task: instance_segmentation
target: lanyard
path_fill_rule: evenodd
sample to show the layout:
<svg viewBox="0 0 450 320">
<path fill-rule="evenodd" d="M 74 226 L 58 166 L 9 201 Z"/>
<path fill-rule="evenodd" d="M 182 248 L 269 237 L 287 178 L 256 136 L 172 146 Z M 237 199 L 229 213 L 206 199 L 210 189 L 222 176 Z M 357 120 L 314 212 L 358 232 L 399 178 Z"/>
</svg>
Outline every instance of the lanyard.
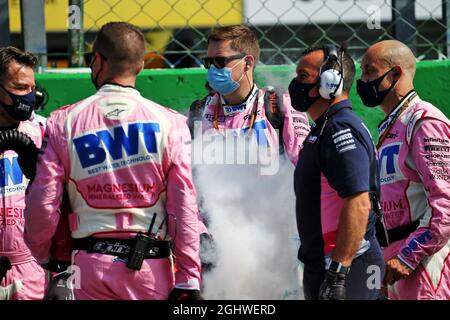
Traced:
<svg viewBox="0 0 450 320">
<path fill-rule="evenodd" d="M 407 109 L 411 101 L 418 95 L 415 91 L 414 93 L 412 93 L 408 99 L 407 99 L 399 106 L 396 109 L 389 117 L 380 127 L 384 128 L 379 130 L 383 132 L 379 139 L 378 143 L 377 144 L 377 149 L 379 149 L 386 138 L 392 127 L 395 123 L 396 121 L 403 112 L 403 111 Z"/>
<path fill-rule="evenodd" d="M 250 135 L 253 128 L 256 118 L 258 105 L 259 96 L 259 92 L 257 92 L 256 95 L 253 105 L 250 121 L 249 133 Z M 222 104 L 220 101 L 216 106 L 214 112 L 214 119 L 213 124 L 215 129 L 219 129 L 218 126 L 218 120 L 219 108 L 223 107 L 222 106 Z"/>
</svg>

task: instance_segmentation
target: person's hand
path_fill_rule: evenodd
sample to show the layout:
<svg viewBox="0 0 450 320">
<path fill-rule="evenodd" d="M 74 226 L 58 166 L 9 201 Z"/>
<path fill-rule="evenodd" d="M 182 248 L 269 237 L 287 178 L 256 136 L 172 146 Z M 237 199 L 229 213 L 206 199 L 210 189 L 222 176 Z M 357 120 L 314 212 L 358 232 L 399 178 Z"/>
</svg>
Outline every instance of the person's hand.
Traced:
<svg viewBox="0 0 450 320">
<path fill-rule="evenodd" d="M 346 300 L 346 284 L 345 286 L 346 278 L 346 273 L 339 273 L 329 270 L 328 270 L 325 276 L 325 279 L 320 287 L 319 292 L 319 300 Z"/>
<path fill-rule="evenodd" d="M 203 300 L 199 290 L 191 289 L 184 289 L 174 288 L 171 292 L 169 296 L 168 300 L 174 301 L 187 300 Z"/>
<path fill-rule="evenodd" d="M 413 269 L 412 269 L 405 264 L 399 259 L 395 257 L 386 262 L 386 266 L 385 281 L 388 285 L 392 285 L 396 282 L 405 278 L 410 275 L 413 271 Z"/>
<path fill-rule="evenodd" d="M 4 287 L 0 287 L 0 301 L 5 300 L 11 300 L 11 298 L 23 289 L 24 285 L 22 281 L 23 280 L 17 279 L 19 280 L 14 280 L 12 283 L 7 286 Z"/>
<path fill-rule="evenodd" d="M 69 272 L 64 272 L 57 275 L 50 281 L 47 292 L 45 296 L 44 300 L 74 300 L 73 291 L 68 285 L 69 279 L 71 275 Z"/>
</svg>

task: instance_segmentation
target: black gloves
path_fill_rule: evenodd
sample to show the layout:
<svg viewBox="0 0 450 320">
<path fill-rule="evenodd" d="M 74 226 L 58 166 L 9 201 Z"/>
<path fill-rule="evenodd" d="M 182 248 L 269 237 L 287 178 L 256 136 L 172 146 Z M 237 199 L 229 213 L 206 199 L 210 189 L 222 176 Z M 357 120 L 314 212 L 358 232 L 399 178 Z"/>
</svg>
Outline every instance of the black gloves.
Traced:
<svg viewBox="0 0 450 320">
<path fill-rule="evenodd" d="M 61 273 L 56 275 L 49 283 L 48 290 L 44 299 L 45 300 L 74 300 L 73 291 L 68 285 L 68 281 L 71 275 L 68 271 Z"/>
<path fill-rule="evenodd" d="M 168 300 L 174 301 L 189 300 L 203 300 L 199 290 L 174 288 L 171 292 L 169 296 Z"/>
<path fill-rule="evenodd" d="M 346 300 L 346 273 L 338 273 L 329 269 L 326 273 L 324 282 L 322 284 L 319 290 L 319 300 Z"/>
<path fill-rule="evenodd" d="M 2 281 L 5 276 L 7 271 L 11 269 L 11 264 L 9 258 L 5 256 L 0 256 L 0 282 Z"/>
<path fill-rule="evenodd" d="M 210 272 L 215 269 L 218 258 L 218 252 L 217 245 L 214 240 L 211 234 L 207 233 L 201 233 L 200 236 L 200 253 L 201 265 L 203 274 Z"/>
</svg>

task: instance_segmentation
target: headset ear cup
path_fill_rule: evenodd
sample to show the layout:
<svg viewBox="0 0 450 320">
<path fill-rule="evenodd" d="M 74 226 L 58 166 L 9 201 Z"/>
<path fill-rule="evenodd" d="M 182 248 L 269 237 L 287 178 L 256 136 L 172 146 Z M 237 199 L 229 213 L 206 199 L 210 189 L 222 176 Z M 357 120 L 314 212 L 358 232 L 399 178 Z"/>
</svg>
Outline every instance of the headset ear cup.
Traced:
<svg viewBox="0 0 450 320">
<path fill-rule="evenodd" d="M 341 81 L 341 77 L 340 72 L 334 69 L 330 69 L 324 71 L 320 76 L 320 82 L 319 93 L 321 97 L 327 100 L 332 99 L 339 96 L 342 92 L 343 85 L 343 81 Z"/>
</svg>

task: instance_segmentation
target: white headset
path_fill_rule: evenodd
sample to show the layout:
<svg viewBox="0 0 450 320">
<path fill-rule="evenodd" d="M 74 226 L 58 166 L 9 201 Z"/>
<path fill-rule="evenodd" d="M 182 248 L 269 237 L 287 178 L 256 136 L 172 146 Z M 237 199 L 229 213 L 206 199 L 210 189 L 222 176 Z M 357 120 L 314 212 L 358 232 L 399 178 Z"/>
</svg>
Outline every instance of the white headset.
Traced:
<svg viewBox="0 0 450 320">
<path fill-rule="evenodd" d="M 344 76 L 343 71 L 343 52 L 341 49 L 340 56 L 339 60 L 338 49 L 335 45 L 327 44 L 323 46 L 325 58 L 320 69 L 320 80 L 318 84 L 318 90 L 321 97 L 327 100 L 330 100 L 335 98 L 342 94 L 343 86 L 343 80 Z M 329 61 L 337 62 L 339 66 L 339 70 L 334 69 L 328 69 L 322 72 L 322 67 L 326 65 Z"/>
</svg>

